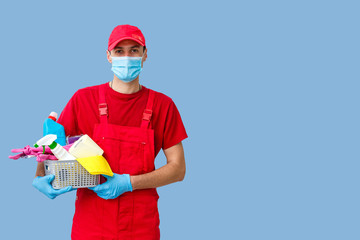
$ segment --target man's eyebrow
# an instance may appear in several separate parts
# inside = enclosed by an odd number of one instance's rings
[[[132,46],[129,48],[140,48],[140,45],[134,45],[136,46]],[[116,47],[113,49],[123,49],[123,47]]]

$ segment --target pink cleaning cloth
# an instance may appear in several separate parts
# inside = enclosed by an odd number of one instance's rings
[[[53,154],[48,146],[45,147],[45,154],[43,151],[43,147],[38,147],[38,148],[27,146],[21,149],[12,149],[11,152],[16,153],[20,153],[18,154],[13,156],[9,156],[10,159],[16,160],[20,158],[36,157],[36,161],[41,162],[45,161],[46,160],[58,160]],[[63,146],[67,151],[68,151],[72,144],[71,144]]]

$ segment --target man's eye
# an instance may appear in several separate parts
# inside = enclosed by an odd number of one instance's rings
[[[138,49],[132,49],[132,52],[138,52]]]
[[[122,50],[116,50],[115,53],[122,53]]]

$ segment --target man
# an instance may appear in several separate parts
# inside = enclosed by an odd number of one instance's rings
[[[71,235],[73,240],[110,239],[127,239],[156,240],[160,239],[159,220],[157,205],[158,196],[156,191],[157,187],[183,180],[185,173],[185,160],[182,142],[187,136],[186,132],[179,113],[173,101],[165,95],[147,88],[139,84],[139,75],[147,58],[147,51],[144,36],[138,28],[130,25],[118,25],[112,32],[109,39],[107,54],[107,60],[111,63],[114,76],[111,82],[78,90],[69,101],[60,116],[58,122],[63,125],[67,136],[87,134],[104,150],[104,156],[109,163],[114,173],[113,177],[103,176],[100,185],[90,189],[86,188],[78,189],[75,204],[75,211]],[[44,176],[44,165],[39,163],[33,185],[49,197],[54,198],[60,194],[72,190],[71,187],[58,190],[52,188],[50,183],[54,176]],[[154,159],[162,147],[168,163],[155,171]]]

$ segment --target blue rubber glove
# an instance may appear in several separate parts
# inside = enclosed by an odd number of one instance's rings
[[[43,177],[41,177],[39,176],[34,179],[32,185],[41,192],[51,199],[53,199],[57,197],[59,195],[70,191],[73,190],[72,186],[70,186],[60,189],[57,190],[52,187],[51,182],[54,180],[55,176],[56,175],[47,175]]]
[[[114,199],[126,192],[132,191],[132,187],[129,174],[116,174],[114,173],[113,177],[108,176],[106,175],[102,175],[108,179],[105,183],[89,188],[90,189],[94,191],[98,196],[104,199]]]

